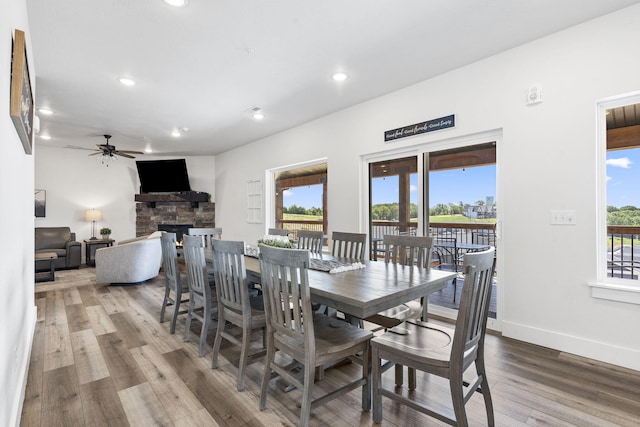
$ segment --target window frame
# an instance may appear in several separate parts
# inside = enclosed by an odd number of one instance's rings
[[[627,303],[640,304],[640,280],[607,277],[607,255],[608,245],[607,222],[607,187],[606,170],[607,143],[606,110],[640,103],[640,91],[626,94],[602,100],[597,103],[596,116],[597,139],[596,144],[596,166],[597,170],[596,177],[597,183],[596,206],[597,218],[596,231],[597,273],[595,282],[589,283],[592,297]]]

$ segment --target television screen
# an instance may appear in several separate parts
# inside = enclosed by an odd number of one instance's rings
[[[188,177],[185,159],[174,159],[170,160],[136,161],[137,168],[140,181],[140,193],[160,193],[189,191],[191,190]]]

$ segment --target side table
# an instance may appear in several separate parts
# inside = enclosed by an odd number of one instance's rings
[[[55,279],[55,262],[58,258],[56,252],[42,252],[40,253],[36,253],[34,258],[36,265],[40,261],[49,261],[49,270],[45,276],[36,269],[35,278],[35,282],[54,281]]]
[[[96,250],[102,247],[109,247],[114,245],[115,240],[111,239],[90,239],[84,240],[85,246],[85,262],[87,266],[95,266],[95,261],[94,256]]]

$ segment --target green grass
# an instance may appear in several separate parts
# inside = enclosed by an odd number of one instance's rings
[[[283,215],[283,219],[285,220],[298,221],[322,221],[323,217],[318,215],[312,215],[294,214],[284,213]]]

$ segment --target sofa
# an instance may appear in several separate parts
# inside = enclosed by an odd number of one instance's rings
[[[55,268],[57,270],[64,269],[79,268],[81,261],[81,243],[76,241],[76,237],[75,233],[71,232],[69,227],[35,227],[35,254],[40,253],[51,252],[56,253]],[[36,271],[50,269],[49,261],[40,261],[36,263]]]
[[[143,282],[158,276],[162,260],[162,255],[160,239],[161,232],[156,232],[149,235],[127,240],[121,241],[115,246],[96,249],[95,255],[96,275],[96,283],[123,284],[134,284]]]

